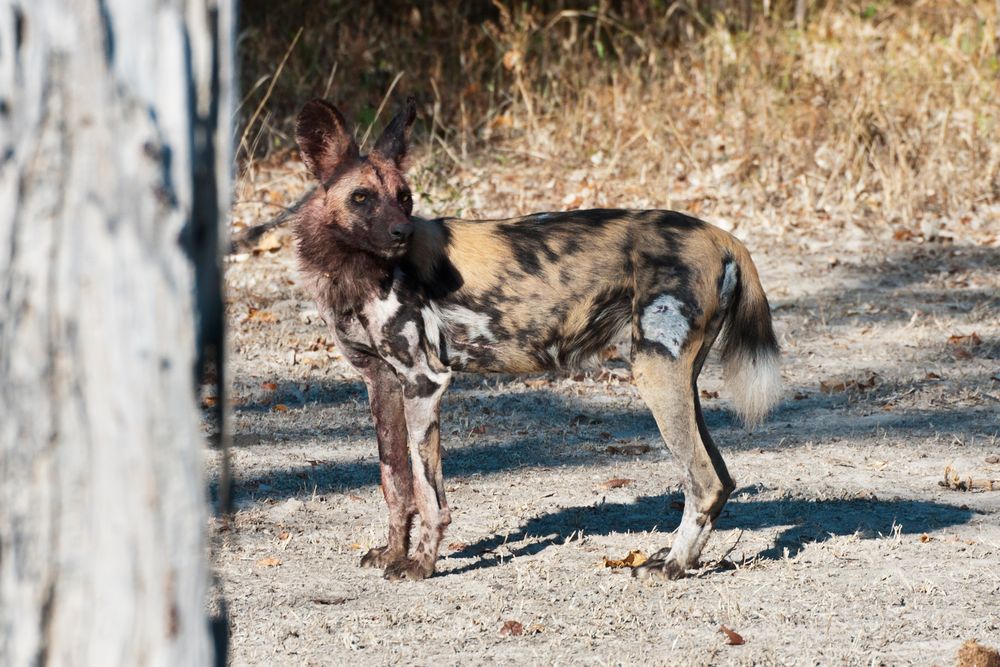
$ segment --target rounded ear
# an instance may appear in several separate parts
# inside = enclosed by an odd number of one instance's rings
[[[358,157],[358,148],[352,136],[347,132],[345,120],[337,108],[325,100],[315,99],[306,104],[298,115],[296,126],[296,139],[300,149],[303,161],[313,174],[325,187],[337,167],[346,160]]]
[[[410,131],[416,117],[416,105],[415,100],[412,96],[407,99],[405,107],[390,121],[376,142],[372,152],[378,153],[382,156],[395,162],[398,168],[403,169],[408,152]]]

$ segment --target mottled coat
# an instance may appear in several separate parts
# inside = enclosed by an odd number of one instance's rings
[[[652,411],[664,439],[686,471],[684,515],[672,548],[659,551],[636,574],[658,573],[675,579],[695,565],[710,530],[734,485],[703,421],[695,380],[716,337],[723,332],[722,360],[737,409],[750,424],[762,418],[779,397],[778,351],[767,301],[746,247],[729,234],[702,221],[671,211],[596,210],[538,214],[503,220],[422,219],[412,216],[412,199],[404,177],[408,132],[415,115],[412,104],[392,121],[369,155],[361,156],[336,108],[317,99],[304,107],[296,130],[303,158],[322,186],[304,209],[298,228],[300,260],[323,314],[345,355],[366,381],[378,437],[383,489],[390,511],[389,543],[366,554],[361,564],[383,567],[388,578],[422,578],[432,574],[442,534],[451,519],[445,496],[441,465],[439,405],[452,371],[526,373],[579,367],[600,360],[612,346],[631,361],[637,387]],[[419,543],[410,550],[410,524],[419,512],[422,529]]]

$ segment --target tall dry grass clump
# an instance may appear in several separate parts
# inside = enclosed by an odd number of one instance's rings
[[[244,71],[257,68],[242,114],[264,107],[248,133],[241,160],[250,167],[244,197],[260,185],[252,159],[289,147],[290,119],[305,98],[324,94],[341,104],[364,128],[371,124],[388,88],[402,71],[393,95],[415,94],[422,104],[421,158],[414,177],[423,194],[424,211],[465,215],[512,215],[530,210],[602,206],[678,208],[737,229],[806,233],[819,228],[879,238],[965,238],[996,244],[1000,220],[1000,82],[997,3],[944,1],[821,5],[801,1],[768,3],[624,2],[581,8],[572,3],[458,3],[347,11],[307,22],[277,84],[273,73],[300,26],[288,17],[248,29],[243,38]],[[259,101],[269,87],[268,103]]]

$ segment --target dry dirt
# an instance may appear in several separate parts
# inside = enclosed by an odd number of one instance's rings
[[[1000,648],[1000,491],[968,492],[940,486],[947,465],[964,481],[1000,480],[1000,247],[991,243],[887,241],[861,232],[823,233],[737,230],[752,250],[769,293],[783,349],[787,397],[766,424],[749,434],[730,416],[717,365],[711,361],[700,381],[707,421],[738,484],[703,557],[704,568],[684,581],[638,581],[603,564],[637,549],[650,553],[668,544],[680,517],[680,477],[624,367],[566,377],[457,376],[443,405],[444,466],[453,518],[436,575],[428,581],[391,583],[357,564],[363,552],[384,539],[387,513],[378,486],[376,445],[363,386],[335,350],[297,278],[290,239],[282,235],[263,252],[238,256],[228,262],[236,517],[215,556],[231,616],[233,665],[452,664],[954,664],[961,643],[971,639]],[[729,645],[723,625],[742,636],[743,645]]]

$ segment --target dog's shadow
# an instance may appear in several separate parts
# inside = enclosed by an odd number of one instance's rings
[[[822,542],[838,536],[856,535],[863,539],[900,534],[918,534],[968,522],[975,512],[967,507],[920,500],[881,500],[873,499],[813,500],[790,498],[759,500],[753,498],[757,490],[750,487],[738,491],[725,508],[716,525],[718,529],[742,529],[750,531],[777,527],[781,530],[770,548],[752,555],[753,560],[773,560],[796,556],[807,544]],[[639,497],[634,503],[599,503],[595,505],[564,508],[530,519],[516,531],[492,535],[447,555],[448,560],[470,561],[441,573],[447,575],[500,565],[511,557],[535,555],[553,545],[565,542],[575,536],[653,531],[664,533],[674,530],[680,521],[683,496],[679,493]]]

